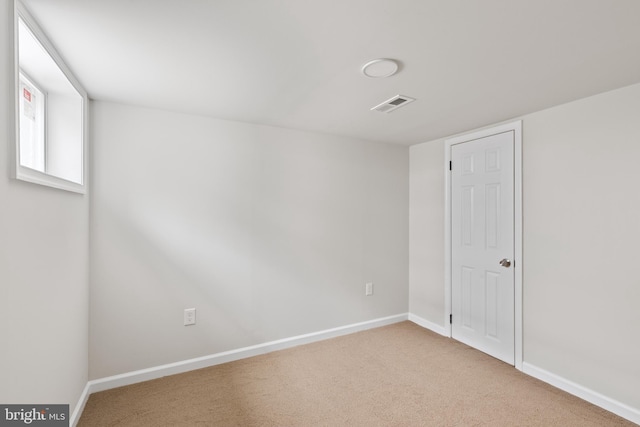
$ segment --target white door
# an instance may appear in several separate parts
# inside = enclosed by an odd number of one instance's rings
[[[515,359],[514,288],[514,131],[508,131],[451,146],[451,265],[452,337],[512,365]]]

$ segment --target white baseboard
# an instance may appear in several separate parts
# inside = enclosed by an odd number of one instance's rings
[[[430,330],[446,337],[449,337],[448,331],[445,327],[429,321],[416,315],[409,313],[408,316],[408,320],[420,326]]]
[[[404,321],[408,319],[408,313],[381,318],[307,334],[214,354],[206,356],[168,364],[89,381],[88,386],[89,394],[110,389],[181,373],[242,359],[254,356],[340,336]]]
[[[620,416],[628,420],[640,425],[640,409],[634,408],[585,387],[540,368],[523,361],[523,372],[529,375],[580,398]]]
[[[70,417],[70,421],[69,426],[71,427],[75,427],[77,424],[86,404],[90,394],[90,385],[88,382],[85,386],[83,391],[73,412]]]

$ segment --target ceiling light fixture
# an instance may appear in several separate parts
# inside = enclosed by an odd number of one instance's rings
[[[375,78],[379,78],[388,77],[394,75],[398,70],[398,63],[391,59],[387,59],[381,58],[370,61],[363,65],[361,70],[364,75],[368,77]]]

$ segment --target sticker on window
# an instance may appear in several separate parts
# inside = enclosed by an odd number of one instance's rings
[[[23,89],[23,113],[25,117],[35,121],[35,105],[36,97],[32,90],[25,86]]]

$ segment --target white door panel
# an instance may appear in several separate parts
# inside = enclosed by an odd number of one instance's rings
[[[452,171],[451,176],[451,195],[452,337],[481,350],[510,364],[514,364],[514,267],[514,131],[502,133],[451,146]],[[502,259],[512,260],[508,268],[499,264]]]

